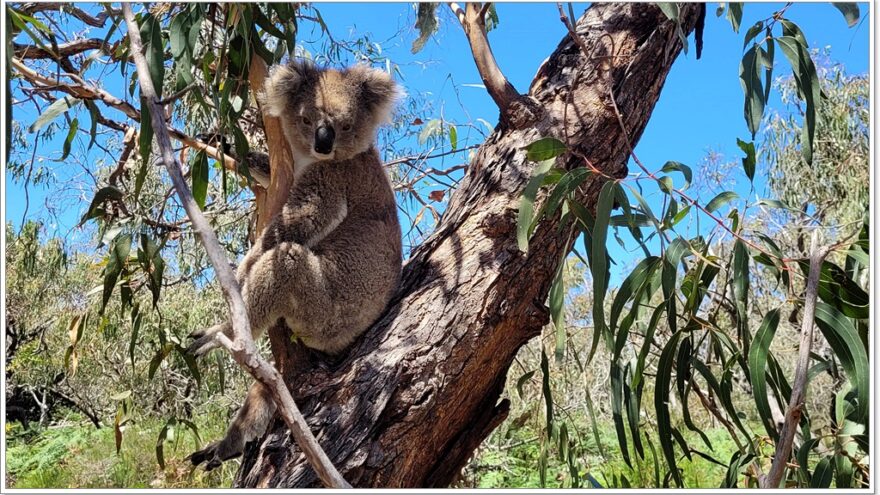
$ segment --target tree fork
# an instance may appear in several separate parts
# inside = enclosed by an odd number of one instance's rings
[[[538,334],[550,318],[544,304],[556,269],[570,248],[570,226],[557,230],[559,218],[544,220],[537,228],[526,256],[516,248],[516,213],[523,190],[534,168],[522,148],[542,137],[552,136],[568,142],[570,151],[557,162],[568,169],[583,165],[583,156],[610,177],[624,177],[630,149],[608,96],[610,87],[633,145],[645,128],[671,66],[682,48],[673,23],[652,4],[593,4],[577,22],[574,29],[592,55],[586,56],[568,33],[538,71],[527,96],[544,110],[539,116],[522,119],[523,126],[502,125],[483,143],[435,233],[415,250],[404,269],[400,287],[384,314],[339,363],[310,363],[309,352],[290,342],[289,333],[277,328],[270,331],[273,353],[288,386],[331,461],[354,487],[394,487],[443,486],[450,484],[478,445],[504,417],[506,404],[499,401],[509,366],[520,347]],[[263,438],[248,445],[234,485],[241,487],[299,487],[317,485],[318,478],[292,444],[285,425],[276,419]],[[583,187],[578,201],[593,207],[605,178],[595,175]],[[683,30],[690,34],[697,21],[700,4],[686,4],[680,14]]]

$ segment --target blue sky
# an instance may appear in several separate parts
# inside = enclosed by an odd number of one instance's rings
[[[768,17],[783,4],[774,3],[746,4],[740,34],[734,33],[727,19],[714,17],[715,3],[708,5],[702,59],[696,60],[691,36],[691,51],[676,61],[651,119],[636,149],[637,154],[649,169],[657,170],[668,160],[675,160],[695,167],[711,147],[732,158],[740,157],[735,138],[750,139],[743,117],[743,97],[738,76],[744,31],[756,21]],[[447,121],[460,122],[481,118],[495,125],[498,112],[485,90],[477,86],[480,82],[464,34],[446,6],[441,4],[440,30],[419,54],[410,54],[410,47],[417,34],[413,28],[415,13],[411,4],[399,3],[321,4],[317,6],[335,39],[352,39],[369,32],[374,40],[383,42],[383,54],[399,65],[403,85],[410,94],[420,93],[436,101],[435,114],[421,117],[425,122],[442,114]],[[538,67],[567,33],[560,21],[555,3],[497,3],[500,25],[489,34],[494,53],[502,70],[520,92],[525,92]],[[845,64],[849,73],[866,73],[869,67],[869,28],[868,21],[849,29],[841,14],[829,3],[794,4],[785,15],[801,26],[813,48],[831,47],[831,59]],[[58,225],[47,225],[47,229],[63,236],[76,224],[90,197],[66,203]],[[7,171],[6,220],[19,225],[24,208],[23,189],[11,180]],[[41,209],[51,193],[38,186],[30,186],[30,216],[42,216]],[[64,132],[60,132],[51,142],[40,147],[39,154],[59,155]],[[36,117],[27,105],[17,107],[13,117],[28,127]],[[113,94],[122,95],[125,91],[120,78],[111,74],[104,78],[105,87]],[[299,39],[309,49],[308,40],[315,40],[321,31],[310,32],[308,24],[302,24]],[[59,180],[66,180],[72,172],[58,163],[47,162]],[[777,58],[774,76],[783,76],[791,72],[781,56]],[[94,147],[87,157],[92,162],[114,159]],[[88,113],[80,111],[81,128],[88,128]],[[737,192],[746,195],[749,191],[742,181]],[[867,16],[868,4],[860,4],[862,18]],[[574,4],[578,16],[588,4]],[[770,107],[778,106],[778,98],[771,98]],[[760,194],[762,181],[758,178],[757,185]],[[457,93],[451,81],[458,85]]]

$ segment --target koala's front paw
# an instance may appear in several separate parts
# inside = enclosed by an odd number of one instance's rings
[[[213,326],[209,328],[192,332],[189,337],[192,341],[187,349],[187,353],[199,357],[220,346],[215,337],[217,333],[224,331],[224,324]]]
[[[219,441],[210,444],[205,448],[191,454],[186,459],[191,461],[194,467],[203,464],[206,471],[210,471],[217,468],[225,461],[237,457],[241,455],[241,449],[234,448],[224,441]]]

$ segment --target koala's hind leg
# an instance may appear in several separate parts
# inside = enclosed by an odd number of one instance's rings
[[[249,390],[245,401],[228,428],[226,435],[222,440],[210,444],[204,449],[195,452],[188,457],[193,465],[197,466],[204,463],[207,471],[220,466],[225,461],[240,456],[246,444],[262,435],[265,431],[276,410],[276,406],[268,390],[256,381]]]

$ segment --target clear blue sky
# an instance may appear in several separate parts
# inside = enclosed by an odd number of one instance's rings
[[[677,60],[669,76],[658,104],[636,151],[647,167],[657,170],[668,160],[676,160],[695,167],[710,147],[733,157],[739,157],[736,138],[750,139],[742,116],[743,97],[738,76],[744,31],[756,21],[765,18],[782,5],[773,3],[746,3],[740,34],[734,33],[726,19],[714,16],[715,3],[708,5],[702,60],[696,60],[691,36],[691,52]],[[495,125],[498,111],[484,89],[473,86],[481,83],[461,28],[442,4],[440,30],[419,54],[410,54],[410,47],[417,34],[413,28],[415,13],[411,4],[400,3],[318,4],[317,5],[336,40],[354,38],[370,32],[374,40],[383,42],[383,54],[399,65],[404,78],[401,82],[411,94],[424,93],[436,99],[436,114],[422,116],[424,121],[439,117],[441,109],[446,120],[462,122],[480,117]],[[488,35],[500,67],[518,90],[524,93],[539,66],[566,33],[554,3],[497,3],[500,25]],[[866,73],[869,66],[869,21],[848,29],[841,14],[829,3],[794,4],[786,16],[800,25],[813,48],[831,47],[831,59],[844,63],[850,73]],[[60,225],[47,225],[48,230],[66,236],[87,206],[91,196],[65,202]],[[23,189],[11,181],[7,172],[6,220],[19,225],[24,208]],[[59,201],[42,188],[31,186],[29,216],[42,217],[43,203]],[[125,91],[118,75],[109,74],[102,80],[111,93],[122,95]],[[13,117],[28,127],[36,117],[27,105],[17,107]],[[60,132],[49,144],[42,145],[39,154],[59,154],[64,132]],[[307,23],[302,23],[299,39],[307,47],[321,32],[317,29],[311,35]],[[60,180],[67,180],[74,171],[64,169],[61,163],[47,162]],[[87,157],[92,162],[115,159],[94,147]],[[774,76],[791,74],[782,56],[776,60]],[[88,128],[88,112],[80,111],[81,128]],[[860,5],[862,18],[868,16],[868,4]],[[575,12],[579,15],[588,4],[575,4]],[[87,135],[75,149],[85,149]],[[778,105],[778,98],[771,98],[770,106]],[[739,193],[747,194],[749,189],[743,185]],[[457,95],[450,78],[459,86]]]

